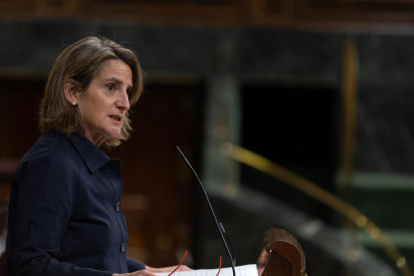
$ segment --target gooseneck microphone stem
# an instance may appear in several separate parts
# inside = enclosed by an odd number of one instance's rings
[[[231,254],[228,246],[224,236],[223,229],[224,229],[222,225],[219,221],[217,217],[209,200],[207,193],[204,188],[200,179],[195,171],[178,146],[176,146],[177,149],[183,159],[187,165],[196,177],[199,183],[199,187],[200,187],[207,202],[211,213],[217,226],[219,232],[223,243],[225,247],[226,251],[227,254],[230,260],[231,266],[232,266],[233,276],[236,276],[234,263],[232,254]]]

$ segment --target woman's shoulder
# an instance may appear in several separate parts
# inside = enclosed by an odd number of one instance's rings
[[[68,138],[63,134],[55,131],[51,131],[41,136],[28,152],[26,153],[20,162],[19,167],[26,166],[29,164],[32,164],[44,166],[52,165],[65,164],[65,166],[77,161],[76,152],[73,147]]]
[[[79,157],[76,156],[76,152],[66,136],[58,133],[47,133],[41,137],[25,155],[19,163],[12,182],[12,186],[22,191],[30,191],[35,194],[42,189],[42,191],[48,187],[53,187],[57,185],[62,188],[66,186],[69,190],[76,189],[79,177]]]

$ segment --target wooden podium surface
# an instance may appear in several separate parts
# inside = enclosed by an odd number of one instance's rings
[[[298,241],[289,233],[281,229],[272,228],[265,232],[263,239],[264,247],[257,262],[258,272],[259,276],[306,276],[306,271],[305,258],[304,253]]]

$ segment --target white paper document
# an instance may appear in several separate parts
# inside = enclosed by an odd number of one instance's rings
[[[216,269],[202,269],[198,270],[174,272],[171,276],[216,276],[218,272],[218,268]],[[249,264],[251,265],[237,266],[235,268],[236,276],[258,276],[256,264]],[[233,276],[232,267],[227,267],[229,268],[222,268],[220,272],[219,276]],[[171,273],[154,273],[155,275],[162,276],[167,276]]]

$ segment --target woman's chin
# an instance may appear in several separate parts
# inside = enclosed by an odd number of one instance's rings
[[[121,133],[121,128],[112,128],[107,134],[108,139],[116,139],[120,137]]]

